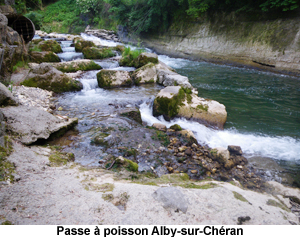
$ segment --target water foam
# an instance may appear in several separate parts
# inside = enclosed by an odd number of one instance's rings
[[[169,127],[175,124],[179,124],[182,128],[192,130],[200,144],[205,144],[212,148],[217,147],[226,147],[229,145],[237,145],[241,147],[246,157],[258,156],[286,160],[299,160],[300,148],[300,141],[291,137],[273,137],[256,134],[243,134],[234,129],[224,130],[214,130],[196,122],[186,120],[181,118],[172,120],[169,122],[164,120],[162,116],[158,118],[152,116],[152,104],[148,101],[141,104],[140,109],[142,120],[150,126],[154,123],[161,123]]]

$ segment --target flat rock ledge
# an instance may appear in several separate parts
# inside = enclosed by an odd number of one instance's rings
[[[113,173],[102,169],[86,169],[71,162],[67,166],[59,167],[49,167],[49,158],[54,152],[48,148],[35,146],[27,147],[19,143],[13,143],[14,152],[7,158],[16,165],[16,174],[19,175],[20,181],[7,185],[2,185],[0,195],[1,204],[0,209],[0,215],[4,218],[2,222],[9,221],[16,225],[97,225],[101,224],[106,225],[209,225],[284,225],[299,224],[299,216],[279,200],[290,201],[285,195],[295,195],[300,198],[299,190],[295,191],[291,188],[283,187],[279,184],[274,182],[270,183],[270,187],[276,188],[276,194],[260,193],[244,189],[230,183],[212,181],[194,182],[199,188],[184,188],[179,186],[175,187],[176,183],[170,182],[157,186],[132,183],[128,180],[116,180]],[[166,180],[172,180],[172,175],[167,175]]]
[[[13,136],[13,138],[22,143],[27,145],[31,144],[35,142],[39,139],[48,139],[52,133],[61,131],[61,132],[65,131],[69,129],[78,123],[78,118],[57,117],[43,110],[32,107],[22,106],[16,107],[9,107],[1,108],[1,112],[3,113],[4,119],[6,122],[6,131]]]

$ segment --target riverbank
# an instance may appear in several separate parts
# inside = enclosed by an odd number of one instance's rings
[[[224,177],[232,182],[217,182],[210,179],[203,181],[189,180],[187,175],[203,175],[198,162],[209,161],[207,165],[212,170],[222,169],[211,165],[221,165],[209,158],[209,150],[194,143],[186,146],[189,141],[185,139],[180,140],[172,139],[171,144],[162,145],[171,136],[178,136],[175,131],[162,132],[138,123],[130,116],[124,116],[124,112],[133,111],[144,101],[146,107],[154,99],[145,100],[163,88],[158,85],[153,85],[105,90],[97,87],[95,83],[97,71],[90,71],[77,78],[83,85],[83,91],[65,93],[46,103],[46,108],[51,107],[55,115],[67,120],[66,116],[78,117],[78,128],[67,134],[57,143],[65,147],[62,151],[60,147],[23,146],[19,143],[13,142],[14,151],[7,159],[15,165],[16,169],[15,183],[5,182],[1,184],[1,207],[0,214],[3,220],[16,224],[168,224],[298,224],[297,207],[299,196],[299,189],[286,188],[275,182],[267,182],[259,192],[248,190],[232,177]],[[76,162],[85,163],[85,167],[71,162],[65,165],[57,163],[66,163],[60,157],[60,152],[74,152]],[[253,182],[252,188],[258,184],[255,176],[242,164],[232,170],[238,174],[242,168]],[[133,171],[128,171],[128,166],[124,169],[119,167],[127,158],[137,162],[140,173],[136,173],[136,165],[132,165]],[[97,63],[108,68],[120,68],[115,59],[97,61]],[[103,136],[110,145],[106,147],[95,145]],[[86,166],[99,167],[103,168],[87,168]]]
[[[280,225],[299,224],[299,218],[297,214],[297,208],[290,203],[289,196],[295,196],[300,197],[300,193],[298,189],[287,188],[275,182],[269,182],[271,194],[259,193],[241,188],[238,183],[228,183],[212,181],[193,182],[195,188],[184,188],[177,186],[187,182],[171,174],[164,177],[165,183],[159,183],[151,186],[134,183],[123,179],[133,174],[124,171],[115,173],[101,169],[88,169],[72,162],[64,166],[58,167],[51,167],[49,157],[53,152],[50,148],[35,146],[27,147],[17,143],[13,144],[14,151],[8,159],[15,164],[17,173],[20,180],[14,184],[2,185],[0,195],[1,205],[0,212],[1,222],[8,222],[19,225],[51,224],[56,225],[126,225],[131,224],[138,225],[142,224],[161,225],[165,224],[200,225],[233,225],[240,224],[255,225],[267,224]]]
[[[215,63],[236,66],[241,66],[290,75],[299,76],[299,31],[300,27],[298,18],[291,18],[266,21],[254,21],[250,19],[235,16],[235,14],[218,14],[197,21],[179,20],[173,23],[168,30],[163,33],[149,34],[143,35],[141,39],[145,45],[160,54],[166,54],[175,57],[180,57],[192,60],[202,60]]]

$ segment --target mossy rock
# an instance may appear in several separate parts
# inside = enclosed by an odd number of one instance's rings
[[[78,52],[83,52],[83,49],[87,47],[96,47],[96,45],[91,41],[86,41],[79,38],[76,38],[74,41],[75,51]]]
[[[101,88],[110,89],[110,88],[119,87],[127,87],[132,86],[133,83],[131,78],[129,74],[130,73],[126,71],[108,70],[101,70],[97,75],[98,86]]]
[[[125,48],[125,46],[123,45],[117,45],[114,49],[119,52],[122,53],[124,52]]]
[[[57,54],[54,53],[50,51],[46,51],[40,52],[32,51],[34,52],[30,52],[30,61],[33,62],[37,63],[50,62],[59,62],[61,61]]]
[[[182,129],[180,125],[176,124],[175,124],[171,126],[170,125],[170,129],[172,129],[176,131],[182,131]]]
[[[107,133],[102,133],[96,136],[92,139],[91,144],[99,146],[106,146],[104,147],[108,146],[108,141],[104,138],[106,138],[110,135]]]
[[[121,66],[125,66],[138,68],[139,62],[138,64],[138,59],[136,59],[138,58],[134,59],[129,55],[122,57],[119,62],[120,67]]]
[[[53,40],[45,40],[47,41],[42,41],[38,43],[38,48],[39,48],[43,51],[50,51],[55,53],[59,53],[63,52],[61,47],[60,45],[57,41]]]
[[[41,38],[39,39],[34,39],[30,42],[33,44],[37,44],[45,40]]]
[[[73,153],[62,153],[57,151],[53,154],[49,156],[49,159],[51,166],[56,167],[65,165],[69,162],[71,162],[75,161],[75,157]]]
[[[66,73],[74,72],[79,71],[98,70],[102,69],[102,67],[91,60],[90,61],[82,60],[77,60],[74,62],[65,62],[54,65],[56,64],[53,64],[54,68],[55,67],[59,70]]]
[[[32,67],[29,73],[21,84],[25,86],[34,87],[39,87],[39,88],[51,91],[58,93],[62,92],[75,91],[80,91],[83,87],[82,83],[81,82],[76,80],[69,77],[65,74],[55,68],[50,64],[48,63],[42,63],[40,64]]]
[[[141,67],[149,63],[158,64],[159,60],[158,62],[158,56],[156,54],[152,53],[142,53],[138,56],[137,61],[138,59],[138,67]]]
[[[89,59],[102,59],[116,56],[116,55],[111,48],[101,48],[91,47],[87,47],[82,50],[84,57],[84,58]]]
[[[158,116],[163,115],[166,120],[169,121],[177,115],[179,111],[179,107],[181,106],[187,95],[184,89],[178,86],[169,86],[171,87],[167,87],[161,91],[161,92],[165,90],[168,94],[169,92],[168,90],[174,90],[175,93],[170,92],[171,96],[161,96],[159,95],[163,95],[159,93],[157,97],[155,99],[153,105],[153,114],[154,116]],[[178,90],[178,93],[175,92]]]
[[[124,167],[125,168],[129,171],[136,172],[138,172],[138,164],[128,159],[126,159],[122,157],[123,158],[118,158],[116,161],[116,163],[120,166]]]
[[[141,114],[139,110],[131,110],[133,111],[129,111],[127,112],[121,113],[121,116],[123,116],[133,120],[140,124],[142,124]]]

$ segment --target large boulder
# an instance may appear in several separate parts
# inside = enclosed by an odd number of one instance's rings
[[[140,53],[137,57],[136,55],[137,51],[133,50],[134,51],[130,51],[126,54],[124,55],[123,53],[122,57],[119,62],[121,66],[126,66],[139,68],[149,63],[153,63],[156,64],[160,61],[158,61],[158,57],[156,54],[150,53]],[[126,53],[126,50],[125,51]]]
[[[31,53],[30,51],[30,57],[32,62],[38,63],[49,62],[59,62],[61,61],[57,54],[54,53],[50,51],[44,51],[40,52],[36,51],[32,51]]]
[[[102,59],[116,56],[115,52],[110,48],[101,48],[91,47],[87,47],[83,49],[82,52],[84,56],[84,58],[89,59]]]
[[[138,59],[138,67],[141,67],[149,63],[153,63],[156,64],[160,61],[158,61],[158,56],[156,54],[152,53],[148,53],[144,52],[146,53],[142,53],[138,56],[137,61]]]
[[[154,83],[157,81],[157,76],[156,65],[152,63],[149,63],[141,67],[133,72],[132,77],[133,80],[135,85],[145,84]]]
[[[37,46],[37,47],[43,51],[50,51],[55,53],[59,53],[63,52],[61,47],[59,43],[57,41],[53,40],[46,40],[44,41],[40,41]]]
[[[131,86],[133,83],[131,78],[129,72],[125,71],[111,70],[101,70],[97,75],[98,86],[101,88],[113,88],[118,87]]]
[[[96,45],[91,41],[87,41],[80,37],[76,37],[75,39],[74,37],[74,41],[75,51],[78,52],[82,52],[84,48],[89,47],[96,47]]]
[[[17,101],[7,87],[1,83],[0,84],[0,106],[16,105],[18,104]]]
[[[191,89],[193,88],[189,81],[187,77],[180,75],[173,70],[165,64],[159,63],[156,68],[157,70],[157,83],[164,86],[180,86],[184,88],[188,88]]]
[[[204,124],[222,129],[226,121],[227,117],[227,113],[224,105],[221,104],[216,101],[200,98],[189,89],[184,88],[179,86],[168,86],[160,91],[156,97],[154,101],[153,108],[153,112],[154,116],[158,116],[163,115],[166,120],[169,120],[175,117],[183,117],[189,119],[195,120]]]
[[[50,64],[53,66],[57,69],[61,71],[66,73],[79,71],[98,70],[102,69],[102,67],[94,62],[94,61],[87,59],[83,59],[79,60],[69,61],[65,62],[55,63]]]
[[[49,113],[40,109],[32,107],[22,106],[16,107],[9,107],[1,108],[0,111],[3,113],[4,119],[6,122],[6,131],[10,134],[17,140],[27,145],[31,144],[35,142],[39,139],[48,139],[52,133],[60,132],[62,133],[67,130],[74,126],[78,123],[78,119],[74,118],[75,119],[63,119],[56,117]]]
[[[82,83],[69,77],[65,74],[55,68],[51,65],[47,63],[43,63],[38,65],[33,66],[29,73],[25,79],[22,83],[22,85],[32,87],[39,87],[39,88],[51,91],[58,93],[72,91],[79,91],[83,88]]]

